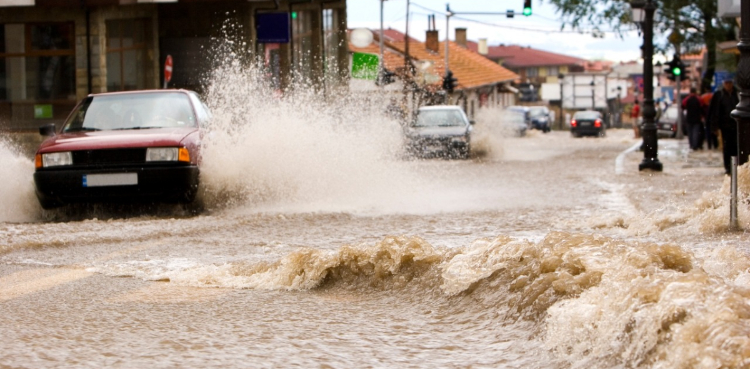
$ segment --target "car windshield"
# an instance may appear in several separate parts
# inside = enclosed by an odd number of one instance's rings
[[[464,126],[466,123],[462,114],[459,110],[453,109],[446,109],[442,110],[420,110],[416,120],[413,125],[415,127],[435,127],[458,126]]]
[[[184,127],[196,127],[196,119],[188,97],[185,93],[165,92],[154,92],[156,93],[103,95],[88,97],[71,116],[63,128],[63,132],[116,130],[161,128]]]
[[[574,119],[587,119],[585,120],[592,119],[598,119],[600,118],[599,113],[595,112],[579,112],[574,115]]]
[[[506,110],[502,115],[502,121],[507,123],[514,124],[526,124],[525,121],[524,113],[516,110]]]
[[[530,108],[530,114],[532,117],[536,117],[545,116],[548,114],[547,109],[543,108]]]

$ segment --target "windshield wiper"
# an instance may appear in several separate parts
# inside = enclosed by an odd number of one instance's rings
[[[79,132],[96,131],[100,131],[102,130],[98,128],[88,127],[77,127],[79,128],[74,128],[68,129],[64,131],[65,133],[70,132]]]
[[[159,127],[147,126],[145,127],[140,126],[136,127],[119,128],[113,129],[116,130],[135,130],[148,129],[161,128]]]

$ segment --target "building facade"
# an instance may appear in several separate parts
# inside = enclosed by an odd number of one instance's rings
[[[346,0],[312,0],[301,3],[287,0],[261,1],[233,0],[16,0],[0,4],[0,130],[34,130],[39,126],[50,122],[61,123],[75,104],[90,93],[160,88],[164,87],[164,63],[168,54],[172,57],[174,65],[169,88],[186,88],[200,91],[211,69],[221,62],[216,52],[216,43],[229,38],[236,46],[234,50],[251,60],[259,61],[268,68],[268,78],[280,89],[288,88],[295,78],[307,80],[320,88],[332,88],[343,83],[348,72],[348,59],[346,41]],[[270,38],[258,39],[261,24],[275,30]]]

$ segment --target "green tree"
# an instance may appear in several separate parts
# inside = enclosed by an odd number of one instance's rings
[[[733,29],[732,24],[717,17],[717,0],[654,0],[657,6],[654,21],[655,35],[670,35],[677,30],[673,37],[667,37],[662,44],[655,38],[655,51],[667,54],[669,49],[676,49],[678,43],[682,52],[698,51],[705,45],[707,52],[707,60],[701,85],[702,90],[709,88],[715,72],[717,60],[716,48],[718,43],[726,39]],[[580,30],[590,30],[596,35],[604,34],[601,25],[608,25],[619,35],[633,27],[630,3],[625,0],[549,0],[557,9],[565,26]]]

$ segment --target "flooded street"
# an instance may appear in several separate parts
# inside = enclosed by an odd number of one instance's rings
[[[200,215],[191,216],[178,209],[147,209],[136,215],[102,207],[89,208],[87,216],[68,211],[42,212],[24,187],[31,179],[8,177],[20,183],[3,188],[4,222],[0,224],[0,366],[7,367],[321,367],[566,368],[570,367],[743,368],[750,366],[750,243],[745,232],[725,232],[729,217],[719,153],[689,153],[675,140],[660,141],[664,173],[647,174],[636,171],[642,155],[630,130],[610,130],[606,138],[573,139],[567,132],[538,133],[496,141],[490,153],[464,161],[432,160],[395,160],[362,169],[340,163],[353,178],[332,174],[334,181],[303,171],[297,178],[281,172],[265,174],[287,184],[272,189],[226,192],[259,200],[231,203],[219,195]],[[748,214],[743,209],[739,219],[747,225]]]

